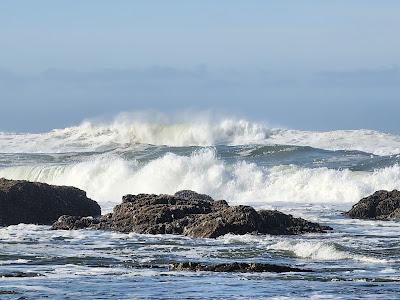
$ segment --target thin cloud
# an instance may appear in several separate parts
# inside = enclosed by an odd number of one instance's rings
[[[343,87],[392,87],[400,85],[400,70],[396,65],[395,67],[374,69],[368,69],[345,71],[330,71],[320,72],[316,74],[316,82],[324,86]]]

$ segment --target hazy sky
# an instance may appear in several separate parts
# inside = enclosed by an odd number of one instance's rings
[[[338,0],[334,1],[234,0],[204,1],[173,0],[165,1],[112,1],[90,0],[81,1],[43,0],[30,1],[0,0],[0,131],[37,131],[74,124],[86,118],[101,116],[109,117],[122,111],[153,110],[170,113],[189,109],[236,115],[288,127],[320,130],[338,128],[370,128],[400,133],[399,117],[400,107],[400,1]]]

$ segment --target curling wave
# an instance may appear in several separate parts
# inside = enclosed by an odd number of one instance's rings
[[[173,121],[157,117],[134,118],[130,117],[117,117],[113,122],[107,123],[90,122],[86,121],[79,125],[62,129],[55,129],[49,132],[41,133],[0,133],[0,153],[48,153],[105,151],[111,149],[133,147],[139,144],[145,144],[175,146],[200,146],[219,145],[272,144],[306,146],[329,150],[356,150],[379,155],[392,155],[400,153],[400,136],[369,130],[343,130],[323,132],[293,130],[270,128],[264,124],[241,119],[226,119],[219,121],[213,121],[207,118],[194,117],[189,121]]]

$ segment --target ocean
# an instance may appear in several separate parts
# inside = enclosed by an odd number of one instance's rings
[[[400,294],[400,223],[388,221],[354,220],[341,215],[362,198],[378,190],[400,189],[400,136],[371,130],[306,131],[271,127],[259,122],[230,118],[215,120],[196,118],[184,121],[170,121],[128,118],[107,122],[84,122],[77,126],[40,133],[0,133],[0,177],[75,186],[86,191],[88,196],[100,203],[103,213],[110,212],[126,193],[174,193],[179,190],[189,189],[228,201],[230,205],[250,205],[258,209],[274,209],[333,227],[335,231],[325,234],[309,234],[298,236],[228,235],[215,239],[200,239],[169,235],[124,234],[90,230],[50,231],[48,226],[22,224],[0,228],[0,275],[14,272],[37,273],[38,277],[0,277],[0,291],[14,291],[15,294],[0,293],[0,299],[44,299],[72,299],[201,298],[344,299],[398,299]],[[191,272],[169,272],[167,266],[170,261],[193,261],[207,263],[238,262],[258,262],[288,265],[312,269],[313,273],[256,274]]]

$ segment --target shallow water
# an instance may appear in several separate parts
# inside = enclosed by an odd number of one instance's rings
[[[373,299],[377,297],[395,299],[400,292],[400,250],[399,223],[348,220],[328,209],[319,211],[305,212],[305,215],[323,215],[320,221],[335,227],[335,232],[326,234],[311,234],[300,236],[241,236],[229,235],[216,239],[195,239],[177,236],[123,234],[90,230],[66,231],[50,231],[48,226],[18,225],[0,229],[1,242],[0,273],[11,273],[15,271],[41,274],[37,278],[1,278],[1,290],[15,291],[28,298],[69,298],[106,299],[112,297],[129,300],[133,297],[188,297],[221,298],[241,296],[247,297],[328,298],[352,298],[356,297]],[[200,272],[169,272],[167,266],[170,261],[199,261],[207,263],[216,263],[242,261],[282,264],[312,269],[314,273],[256,274],[232,274]],[[16,295],[10,295],[10,300]]]
[[[331,226],[335,231],[325,234],[311,234],[299,236],[239,236],[229,235],[216,239],[195,239],[178,236],[124,234],[89,230],[67,231],[51,231],[48,226],[18,225],[0,228],[0,272],[4,277],[0,278],[0,299],[16,299],[23,296],[29,299],[65,299],[200,298],[266,298],[289,299],[297,298],[332,299],[397,299],[400,292],[400,222],[350,220],[341,214],[361,198],[377,190],[400,188],[399,146],[400,137],[371,131],[347,131],[320,133],[298,131],[270,130],[256,124],[222,122],[216,126],[193,124],[189,129],[180,125],[162,128],[156,126],[134,127],[135,143],[130,143],[132,130],[123,130],[120,123],[111,127],[87,125],[40,134],[0,134],[0,177],[41,181],[55,184],[72,185],[84,189],[90,197],[98,201],[105,213],[122,200],[121,196],[127,193],[173,193],[181,189],[190,189],[209,194],[216,199],[227,199],[230,204],[245,204],[260,208],[273,208]],[[217,263],[242,261],[280,264],[312,269],[313,273],[256,274],[192,272],[168,272],[168,263],[173,261],[197,261],[205,263]],[[38,274],[38,277],[5,277],[16,272],[28,275]],[[175,142],[166,146],[164,140]]]

